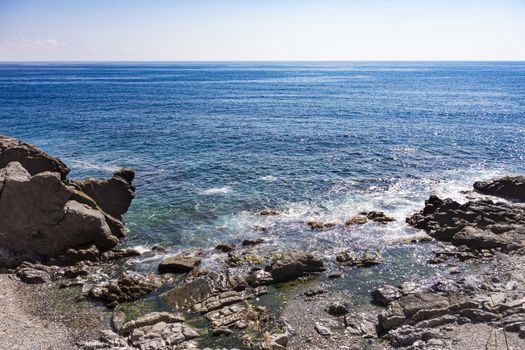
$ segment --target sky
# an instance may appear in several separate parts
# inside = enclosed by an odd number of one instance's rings
[[[389,0],[112,0],[0,0],[0,61],[193,61],[336,60],[525,60],[525,0]]]

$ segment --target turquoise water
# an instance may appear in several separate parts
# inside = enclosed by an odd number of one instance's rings
[[[400,238],[416,233],[404,224],[405,215],[421,207],[430,192],[465,200],[460,191],[470,189],[473,181],[499,175],[523,173],[525,169],[525,63],[200,63],[0,64],[0,132],[26,140],[59,157],[71,166],[71,177],[108,176],[120,166],[131,166],[137,170],[137,196],[125,218],[130,234],[129,244],[168,243],[173,251],[190,247],[211,247],[220,242],[239,241],[248,237],[264,237],[267,243],[254,251],[270,251],[286,248],[302,248],[327,257],[344,248],[386,250],[395,261]],[[363,210],[381,210],[396,218],[398,222],[386,226],[371,224],[349,229],[341,225],[347,218]],[[304,222],[313,219],[340,223],[333,230],[311,231]],[[283,210],[283,216],[261,217],[253,214],[262,209]],[[264,235],[254,229],[254,225],[266,226],[270,231]],[[402,247],[415,255],[427,248]]]

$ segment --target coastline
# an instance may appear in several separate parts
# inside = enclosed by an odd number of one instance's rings
[[[271,350],[290,349],[411,349],[431,350],[480,348],[504,336],[506,349],[519,349],[525,341],[525,176],[504,177],[487,182],[475,182],[466,203],[432,195],[425,201],[423,209],[406,217],[406,225],[421,232],[397,243],[401,246],[416,247],[424,252],[426,276],[417,271],[408,280],[396,275],[389,284],[378,275],[389,269],[410,269],[410,257],[394,260],[367,245],[364,250],[348,245],[336,253],[322,254],[313,250],[294,250],[285,245],[265,253],[257,249],[267,244],[267,227],[257,227],[259,238],[227,241],[209,249],[195,247],[175,252],[162,245],[119,249],[118,245],[127,235],[122,218],[135,194],[134,170],[126,168],[119,170],[108,180],[69,180],[67,165],[29,144],[0,136],[0,209],[4,240],[0,249],[1,284],[0,307],[5,311],[0,319],[2,344],[7,349],[21,348],[103,350],[154,350],[227,348]],[[351,215],[343,222],[307,221],[302,223],[312,234],[321,235],[336,229],[372,227],[383,230],[405,224],[386,213],[371,210]],[[278,217],[285,214],[276,208],[253,213],[259,217]],[[339,282],[350,276],[357,285],[355,289]],[[149,260],[154,267],[141,270],[139,261]]]
[[[100,330],[108,328],[111,314],[104,308],[85,301],[75,302],[73,293],[66,289],[59,289],[56,284],[36,285],[26,284],[17,280],[14,274],[0,274],[0,309],[2,313],[0,320],[0,349],[4,350],[49,349],[58,350],[81,349],[77,342],[93,339]]]

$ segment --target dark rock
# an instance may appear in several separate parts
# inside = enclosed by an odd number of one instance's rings
[[[333,279],[337,279],[342,277],[342,273],[340,272],[333,272],[328,275],[328,278]]]
[[[5,136],[0,135],[0,169],[5,167],[12,162],[17,162],[33,176],[45,172],[58,173],[61,179],[65,180],[70,170],[65,164],[58,159],[47,154],[30,144]]]
[[[264,243],[264,239],[257,239],[253,240],[247,239],[242,242],[243,247],[244,246],[250,246],[257,245],[263,243]]]
[[[468,202],[464,204],[460,204],[450,199],[443,200],[433,195],[425,203],[425,208],[407,219],[407,223],[417,228],[424,229],[429,235],[438,240],[450,242],[457,246],[465,246],[471,250],[478,251],[496,248],[506,252],[518,249],[525,246],[525,207],[516,204],[496,203],[489,200],[481,200]],[[476,254],[468,253],[463,253],[457,258],[465,259],[476,257]],[[481,257],[491,256],[481,252]]]
[[[337,254],[336,260],[341,263],[348,266],[367,267],[379,264],[381,263],[381,259],[377,253],[364,252],[359,255],[352,251],[344,251]]]
[[[17,270],[16,275],[20,280],[26,283],[31,284],[39,284],[46,283],[51,281],[51,277],[49,272],[47,271],[31,267],[24,267]]]
[[[223,252],[228,253],[234,251],[236,248],[235,244],[231,243],[229,244],[220,244],[215,247],[215,249],[219,250]]]
[[[186,273],[192,271],[196,266],[200,265],[201,261],[199,258],[188,256],[183,256],[180,255],[176,256],[172,256],[164,258],[160,263],[158,267],[160,273]]]
[[[248,283],[249,284],[254,287],[265,285],[269,285],[273,283],[274,283],[274,281],[271,273],[266,271],[262,269],[258,269],[260,270],[255,270],[250,273],[246,279]]]
[[[347,220],[345,223],[346,226],[358,225],[362,225],[366,223],[368,220],[366,216],[362,215],[356,215]]]
[[[375,302],[381,305],[387,306],[391,302],[400,298],[402,295],[398,288],[390,285],[386,285],[376,289],[371,292],[372,297]]]
[[[333,316],[339,317],[344,315],[348,313],[349,311],[348,305],[336,302],[331,304],[330,304],[326,310],[326,312]]]
[[[238,291],[240,290],[238,280],[237,278],[232,278],[233,274],[210,271],[207,275],[196,278],[188,282],[161,294],[160,298],[166,303],[171,306],[182,310],[190,308],[195,304],[203,301],[215,295],[231,290]]]
[[[88,179],[70,181],[73,186],[94,200],[99,207],[106,213],[120,221],[124,213],[126,213],[135,195],[134,188],[128,179],[133,179],[133,169],[126,168],[121,170],[113,175],[111,179],[106,180]]]
[[[395,218],[387,216],[383,212],[371,211],[372,212],[368,212],[366,216],[368,220],[369,220],[385,224],[388,223],[395,221],[396,221]]]
[[[161,283],[161,280],[159,276],[153,274],[147,275],[143,275],[137,272],[130,271],[126,271],[117,279],[99,283],[93,286],[88,293],[91,298],[104,301],[106,304],[126,302],[136,300],[149,294],[154,290],[160,287]]]
[[[495,180],[491,182],[478,182],[474,183],[475,190],[479,192],[484,194],[496,196],[504,198],[513,199],[523,202],[525,202],[525,176],[517,176],[515,177],[505,177]]]
[[[316,221],[310,221],[306,224],[313,230],[319,229],[323,229],[332,228],[336,226],[336,224],[334,223],[327,223]]]
[[[281,215],[282,213],[282,212],[275,210],[263,210],[259,212],[255,215],[264,216],[274,216]]]
[[[282,282],[289,281],[314,273],[321,272],[325,270],[323,262],[308,253],[299,251],[297,252],[291,252],[283,253],[270,265],[270,272],[275,282]]]

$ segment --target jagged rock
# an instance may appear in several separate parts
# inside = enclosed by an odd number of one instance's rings
[[[212,296],[217,295],[223,292],[232,291],[241,291],[246,287],[246,283],[243,279],[232,273],[221,273],[214,271],[210,271],[207,275],[196,278],[188,282],[161,294],[160,298],[170,306],[181,309],[187,309],[193,307],[194,304],[201,302]]]
[[[229,244],[220,244],[215,247],[215,249],[219,250],[223,252],[228,253],[234,251],[236,248],[235,244],[231,243]]]
[[[341,303],[335,302],[331,304],[330,304],[326,310],[326,312],[333,316],[339,317],[344,315],[348,313],[349,311],[348,305]]]
[[[347,250],[337,254],[336,259],[339,262],[349,266],[367,267],[379,264],[381,263],[381,259],[377,253],[364,252],[359,255],[352,251]]]
[[[255,215],[264,216],[274,216],[281,215],[282,213],[282,212],[275,210],[263,210],[259,212]]]
[[[281,350],[286,348],[288,344],[289,340],[289,336],[287,332],[286,333],[274,334],[269,335],[269,336],[268,340],[261,342],[259,346],[259,349],[264,350]]]
[[[47,154],[30,144],[5,136],[0,135],[0,169],[5,167],[12,162],[18,162],[28,171],[30,175],[34,175],[45,172],[59,173],[61,179],[65,180],[70,170],[65,164],[58,159]]]
[[[76,181],[65,181],[69,169],[63,163],[32,146],[8,137],[0,136],[0,224],[3,236],[0,245],[0,267],[11,267],[16,266],[26,259],[48,263],[58,263],[63,264],[74,263],[84,256],[72,253],[96,247],[96,257],[87,255],[90,260],[97,260],[99,253],[109,250],[118,244],[118,238],[125,236],[125,231],[120,215],[127,210],[133,196],[133,169],[123,169],[116,173],[111,180],[103,181],[94,180]],[[124,191],[129,195],[123,196]]]
[[[484,194],[496,196],[504,198],[513,199],[523,202],[525,202],[525,176],[518,176],[514,177],[505,177],[489,182],[475,182],[474,185],[475,190],[479,192]]]
[[[375,324],[371,321],[357,314],[349,314],[344,317],[345,333],[361,336],[365,338],[372,338],[376,336]]]
[[[50,272],[32,267],[25,267],[17,269],[16,276],[22,281],[29,284],[39,284],[46,283],[51,281],[51,277]]]
[[[407,223],[417,228],[424,229],[429,235],[438,240],[450,242],[459,246],[464,245],[473,250],[478,250],[490,248],[500,248],[506,252],[518,249],[525,246],[525,206],[517,204],[495,203],[489,200],[470,201],[464,204],[460,204],[450,199],[442,200],[433,194],[425,203],[425,207],[422,211],[407,218]]]
[[[186,273],[191,271],[201,263],[200,259],[196,257],[177,255],[179,256],[172,256],[164,258],[160,263],[158,267],[159,272],[164,273]]]
[[[366,214],[366,218],[369,220],[384,224],[396,221],[395,218],[387,216],[383,212],[371,211]]]
[[[308,253],[298,251],[300,252],[294,252],[282,253],[274,260],[269,269],[272,276],[275,282],[281,282],[290,281],[309,274],[325,271],[323,262]]]
[[[211,327],[214,329],[226,329],[236,323],[246,318],[245,311],[246,313],[246,308],[242,304],[239,303],[231,305],[228,305],[217,310],[211,311],[206,314],[206,318],[211,322]]]
[[[219,294],[210,296],[210,297],[200,302],[193,305],[194,311],[201,313],[205,313],[222,308],[229,305],[234,304],[247,299],[262,295],[267,293],[266,287],[257,287],[257,288],[249,290],[239,292],[234,290],[223,292]]]
[[[391,302],[400,298],[401,297],[401,293],[398,288],[390,285],[386,285],[376,289],[371,292],[372,297],[375,302],[381,305],[386,306]]]
[[[243,247],[244,246],[250,246],[257,245],[263,243],[264,243],[264,239],[257,239],[253,240],[247,239],[242,242]]]
[[[116,172],[113,177],[107,180],[89,179],[70,181],[74,187],[94,200],[99,207],[106,213],[117,220],[121,220],[124,213],[126,213],[135,195],[135,189],[132,185],[132,181],[134,177],[134,171],[128,168],[124,168]]]
[[[146,326],[151,326],[156,324],[160,322],[169,323],[183,322],[185,321],[184,317],[180,314],[165,312],[152,312],[136,319],[123,324],[119,331],[120,333],[124,334],[132,332],[134,329]]]
[[[71,194],[71,189],[62,182],[58,173],[45,172],[32,176],[18,162],[12,162],[0,171],[1,194],[0,199],[0,226],[3,230],[4,236],[1,244],[10,251],[17,252],[29,251],[43,257],[52,257],[71,247],[92,243],[101,249],[106,250],[114,246],[119,242],[112,238],[111,232],[103,216],[100,212],[74,201],[68,200]]]
[[[362,215],[356,215],[347,220],[345,223],[346,226],[358,225],[362,225],[366,223],[367,223],[368,220],[366,216]]]
[[[335,227],[337,225],[334,223],[327,223],[316,221],[311,221],[307,222],[307,225],[313,230],[323,229]]]
[[[258,269],[251,272],[246,279],[246,280],[250,285],[254,287],[273,284],[271,283],[274,283],[274,281],[271,273],[266,271],[262,269]]]
[[[118,303],[136,300],[150,293],[161,285],[161,280],[159,276],[153,274],[145,275],[132,271],[125,271],[119,278],[94,285],[89,291],[89,296],[95,299],[101,300],[112,306]]]

